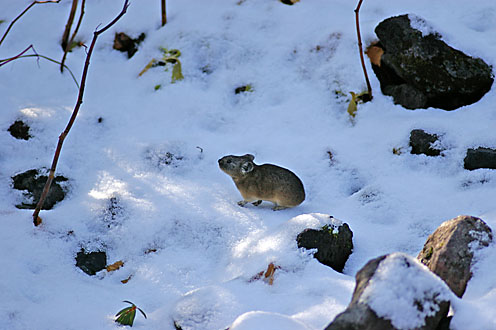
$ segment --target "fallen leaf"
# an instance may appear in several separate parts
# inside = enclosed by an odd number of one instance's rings
[[[112,264],[107,266],[106,268],[107,272],[110,272],[115,271],[122,267],[124,265],[123,261],[118,261]]]
[[[367,48],[366,53],[370,60],[372,64],[373,64],[379,67],[381,66],[381,58],[384,53],[384,51],[382,48],[375,45],[373,45]]]
[[[129,277],[123,280],[121,280],[121,283],[125,284],[129,282],[129,281],[133,276],[134,275],[130,275]]]

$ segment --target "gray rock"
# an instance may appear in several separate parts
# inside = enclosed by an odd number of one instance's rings
[[[33,169],[16,175],[12,177],[13,183],[13,188],[19,190],[23,190],[26,200],[20,204],[16,205],[17,208],[22,209],[34,209],[39,201],[48,177],[49,176],[40,174],[47,171],[43,170]],[[58,202],[62,201],[65,197],[66,193],[65,189],[59,184],[62,182],[68,181],[68,179],[62,176],[56,176],[52,182],[50,190],[46,198],[42,208],[44,210],[50,210]]]
[[[371,260],[356,274],[356,284],[352,299],[346,310],[340,314],[327,326],[325,330],[398,330],[403,327],[393,325],[394,321],[379,316],[377,311],[372,306],[369,288],[379,281],[392,281],[389,290],[398,290],[398,295],[401,295],[403,285],[407,287],[407,292],[417,292],[414,297],[401,296],[401,303],[390,299],[389,303],[394,306],[398,303],[397,312],[403,317],[414,310],[416,314],[421,314],[424,318],[413,328],[419,330],[436,329],[440,323],[446,316],[449,310],[449,299],[446,298],[446,293],[450,291],[441,281],[432,274],[423,270],[421,265],[411,257],[399,253],[379,257]],[[397,270],[400,275],[407,273],[408,277],[419,278],[416,276],[420,273],[419,283],[412,281],[399,282],[392,278]],[[385,269],[381,270],[382,275],[377,275],[378,268],[387,260],[392,261],[394,269],[384,276]],[[405,300],[409,302],[408,310],[402,310],[401,307],[405,307]],[[372,295],[383,293],[376,292],[372,291]],[[424,293],[421,285],[426,285]],[[391,262],[386,267],[391,267]],[[440,284],[439,289],[436,287]]]
[[[476,149],[468,149],[466,156],[464,159],[464,168],[468,170],[473,170],[477,169],[482,168],[496,169],[496,149],[493,149],[480,147]]]
[[[416,258],[446,282],[451,289],[458,297],[462,297],[465,291],[468,282],[472,275],[471,268],[475,251],[481,248],[488,246],[492,239],[492,232],[490,228],[484,221],[479,218],[463,215],[453,219],[446,221],[437,228],[435,232],[428,237],[423,249]]]
[[[353,234],[346,222],[339,225],[330,224],[325,226],[320,230],[312,229],[306,229],[297,236],[297,243],[299,248],[312,249],[318,249],[314,256],[318,261],[341,273],[353,249],[353,244],[352,240]]]
[[[436,134],[432,134],[428,133],[423,130],[419,129],[415,129],[411,131],[409,144],[411,147],[411,154],[424,154],[428,156],[436,156],[440,155],[441,150],[433,148],[433,144],[438,141],[438,137]]]
[[[409,109],[425,108],[432,107],[448,110],[452,110],[478,101],[492,86],[494,79],[492,68],[481,59],[471,57],[449,46],[435,32],[424,36],[422,32],[412,27],[410,18],[407,14],[386,19],[377,26],[375,31],[380,41],[378,45],[384,50],[380,66],[373,65],[374,71],[381,83],[381,89],[384,94],[392,96],[395,102]]]

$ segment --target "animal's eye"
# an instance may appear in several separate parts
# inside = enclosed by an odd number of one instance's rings
[[[228,165],[229,164],[232,162],[229,158],[227,161]]]

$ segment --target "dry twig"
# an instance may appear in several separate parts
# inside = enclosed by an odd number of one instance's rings
[[[369,100],[373,99],[372,98],[372,89],[369,80],[365,64],[362,46],[361,36],[360,32],[359,21],[359,11],[362,4],[363,0],[359,0],[358,4],[355,10],[354,9],[356,21],[357,34],[359,51],[360,55],[361,62],[367,86],[367,88],[369,96]]]
[[[49,0],[45,1],[34,1],[22,12],[10,23],[6,31],[0,40],[0,46],[4,40],[14,24],[18,20],[32,7],[37,4],[54,3],[58,3],[61,1],[59,0]]]
[[[39,213],[47,196],[54,177],[56,168],[64,140],[68,134],[75,121],[77,115],[83,100],[86,79],[90,62],[90,59],[98,36],[103,33],[116,23],[126,12],[129,5],[128,0],[125,0],[123,8],[119,14],[108,24],[104,27],[94,32],[92,41],[87,54],[80,85],[78,97],[76,104],[71,117],[64,131],[60,135],[50,170],[48,178],[39,201],[33,213],[33,221],[36,227],[41,224],[41,218],[39,217]]]

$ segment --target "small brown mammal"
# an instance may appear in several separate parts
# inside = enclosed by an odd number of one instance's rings
[[[242,206],[250,202],[257,207],[263,200],[275,203],[273,210],[279,210],[296,206],[302,203],[305,198],[305,193],[303,185],[301,181],[294,173],[287,169],[275,165],[269,164],[257,165],[253,162],[254,156],[250,154],[242,156],[227,155],[218,160],[220,169],[231,177],[244,200],[237,203]]]

